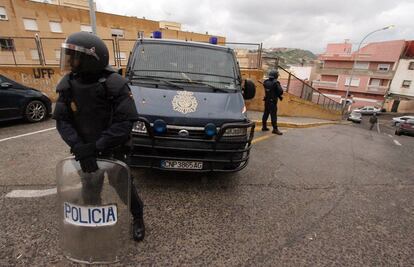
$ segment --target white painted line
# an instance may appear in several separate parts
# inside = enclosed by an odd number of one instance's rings
[[[396,140],[393,140],[396,145],[401,146],[403,145]]]
[[[393,138],[393,136],[389,134],[387,135],[391,138]]]
[[[0,139],[0,142],[2,142],[18,138],[32,135],[45,132],[49,131],[54,130],[57,128],[55,127],[51,128],[50,128],[34,132],[24,134],[10,137],[2,139]]]
[[[6,195],[5,197],[8,198],[25,198],[42,197],[52,195],[57,193],[57,189],[55,188],[51,188],[53,189],[39,190],[13,190],[7,194]]]
[[[42,197],[56,194],[57,192],[57,188],[50,188],[52,189],[36,190],[13,190],[7,194],[6,194],[5,198],[25,198]],[[78,190],[82,188],[82,183],[80,183],[70,186],[64,186],[64,188],[62,188],[62,191],[65,192],[73,190]]]

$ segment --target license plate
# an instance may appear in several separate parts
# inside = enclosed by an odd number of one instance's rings
[[[161,167],[167,169],[188,169],[201,170],[203,167],[203,162],[191,161],[179,161],[169,160],[165,160],[161,162]]]
[[[118,215],[117,212],[117,205],[93,206],[81,206],[66,202],[64,202],[63,209],[64,215],[64,219],[65,223],[71,224],[77,226],[90,227],[111,226],[116,224]]]

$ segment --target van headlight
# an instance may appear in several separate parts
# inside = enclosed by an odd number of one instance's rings
[[[138,121],[134,123],[132,130],[132,132],[142,134],[147,134],[147,131],[145,123],[142,121]]]
[[[247,135],[247,128],[228,128],[223,135],[225,137],[244,136]]]

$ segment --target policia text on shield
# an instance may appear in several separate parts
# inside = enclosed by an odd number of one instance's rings
[[[59,95],[53,117],[56,121],[57,129],[64,141],[70,146],[71,150],[82,169],[82,193],[85,203],[89,205],[99,205],[103,181],[103,176],[98,174],[99,170],[96,158],[112,158],[125,161],[127,150],[126,144],[129,140],[133,123],[138,117],[135,105],[126,80],[118,74],[108,65],[109,59],[109,52],[104,42],[95,35],[84,32],[71,34],[62,45],[61,60],[61,69],[68,72],[59,83],[56,90]],[[143,204],[138,195],[135,187],[131,184],[131,212],[134,218],[133,227],[133,238],[137,241],[143,240],[145,233],[143,218]]]

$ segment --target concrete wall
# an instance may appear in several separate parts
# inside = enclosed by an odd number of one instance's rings
[[[341,118],[340,112],[336,112],[328,110],[314,103],[307,101],[288,93],[285,93],[283,101],[279,101],[278,108],[278,114],[282,116],[296,116],[314,118],[324,119],[331,120],[340,120]],[[263,81],[263,71],[259,70],[242,70],[242,79],[249,79],[255,82],[256,86],[256,95],[254,99],[246,101],[246,106],[248,110],[263,111],[264,109],[264,104],[263,100],[264,94],[264,90],[263,85],[258,81]]]

